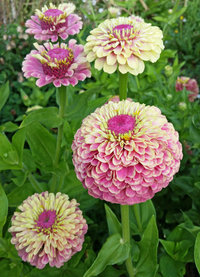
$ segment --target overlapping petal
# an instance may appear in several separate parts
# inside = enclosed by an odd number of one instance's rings
[[[78,179],[82,182],[83,186],[88,189],[88,193],[94,197],[114,203],[133,205],[133,204],[143,202],[153,197],[155,193],[166,187],[173,178],[174,174],[179,170],[180,162],[182,158],[182,146],[178,139],[179,137],[172,124],[167,122],[166,117],[162,115],[159,109],[153,106],[152,107],[126,100],[115,103],[111,101],[94,112],[83,120],[81,128],[77,131],[72,145],[73,155],[73,161]],[[120,133],[120,128],[125,133]]]
[[[74,199],[70,201],[68,196],[59,192],[55,195],[52,193],[44,192],[40,194],[35,194],[27,198],[18,208],[21,212],[15,212],[11,221],[12,225],[9,229],[12,235],[11,243],[15,245],[19,255],[23,260],[40,269],[44,268],[47,263],[52,267],[56,266],[58,268],[62,266],[67,261],[77,252],[81,250],[84,239],[84,235],[87,231],[88,227],[85,220],[82,215],[82,211],[76,206],[80,205]]]
[[[112,73],[118,68],[122,74],[129,72],[132,74],[137,75],[144,71],[144,61],[156,62],[160,56],[161,51],[164,47],[162,39],[162,31],[158,28],[142,21],[143,20],[134,16],[132,17],[121,17],[114,19],[107,19],[96,28],[91,31],[91,35],[88,36],[85,48],[86,53],[88,53],[87,58],[89,62],[95,61],[95,67],[99,70],[103,69],[105,72]]]

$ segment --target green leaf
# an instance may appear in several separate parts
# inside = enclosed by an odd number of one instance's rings
[[[60,126],[63,123],[63,119],[58,116],[59,110],[58,112],[58,108],[54,107],[47,107],[49,108],[44,108],[36,110],[32,112],[26,117],[25,118],[20,126],[20,128],[22,128],[35,121],[39,122],[46,126],[46,127],[53,128]]]
[[[26,181],[22,186],[18,187],[11,192],[11,193],[7,195],[8,201],[9,208],[10,207],[16,207],[22,204],[23,200],[27,199],[28,196],[32,195],[36,192],[34,188],[32,186],[29,181]]]
[[[155,218],[155,216],[153,215],[142,237],[141,241],[137,243],[140,251],[140,256],[139,260],[136,265],[136,277],[154,277],[158,268],[157,261],[157,257],[158,237],[158,232],[156,223]]]
[[[46,265],[45,268],[41,269],[35,268],[25,277],[59,277],[63,276],[63,269],[62,267],[60,268],[53,267],[53,268],[48,265]]]
[[[105,204],[106,217],[109,231],[109,235],[111,235],[117,233],[121,235],[122,237],[122,229],[121,224],[118,220],[116,216],[110,208],[110,207]]]
[[[3,227],[6,222],[7,215],[8,211],[8,200],[3,188],[1,184],[0,185],[0,237],[2,237],[2,233]]]
[[[4,259],[0,261],[0,272],[2,277],[20,277],[20,275],[23,265],[22,263],[18,263],[12,262],[8,259]]]
[[[87,243],[83,243],[82,250],[78,252],[74,255],[72,257],[69,261],[68,263],[69,267],[76,268],[78,265],[81,259],[84,254],[88,244]]]
[[[103,272],[99,275],[97,276],[102,277],[108,277],[106,276],[113,277],[119,277],[127,272],[126,270],[118,270],[111,266],[107,266]]]
[[[41,164],[49,167],[53,166],[54,161],[55,157],[56,145],[56,139],[50,134],[48,130],[39,123],[37,122],[32,122],[32,123],[26,126],[26,133],[27,141],[31,149],[32,153],[36,156],[38,160]]]
[[[184,264],[182,262],[173,260],[170,256],[166,255],[163,255],[160,260],[160,270],[163,276],[164,277],[182,277],[184,276],[186,272]]]
[[[70,170],[68,174],[65,177],[63,188],[61,192],[66,194],[70,197],[68,198],[75,198],[77,195],[82,193],[86,191],[86,190],[83,186],[81,182],[77,179],[76,174],[74,170]]]
[[[121,263],[127,259],[129,255],[130,249],[130,244],[127,242],[123,243],[123,241],[121,237],[118,233],[112,235],[108,238],[99,252],[97,257],[93,264],[92,265],[87,271],[84,275],[83,277],[88,277],[97,276],[109,265],[113,265],[119,263]]]
[[[25,137],[26,136],[25,131],[26,130],[22,129],[16,132],[12,138],[12,144],[15,148],[18,154],[19,159],[19,163],[22,167],[23,150],[24,149]]]
[[[100,91],[103,87],[103,86],[94,90],[93,88],[91,89],[89,89],[83,93],[80,94],[75,97],[73,102],[72,105],[68,106],[67,105],[66,113],[66,117],[65,117],[67,121],[80,118],[80,114],[82,116],[80,113],[80,110],[85,110],[85,106],[86,107],[89,100],[93,94],[100,92]]]
[[[1,144],[0,151],[0,170],[13,169],[20,169],[21,167],[19,164],[19,156],[17,152],[11,144],[7,138],[4,134],[0,133],[0,146]]]
[[[16,250],[14,245],[12,243],[11,245],[10,239],[0,238],[0,257],[9,258],[16,261],[21,261],[21,257],[18,255],[18,251]]]
[[[9,96],[9,82],[7,82],[7,83],[2,86],[1,85],[0,92],[0,112],[1,110],[5,104]]]
[[[19,127],[19,126],[15,124],[11,121],[9,121],[5,123],[0,127],[4,127],[4,130],[2,131],[7,132],[12,132],[16,131]]]
[[[198,234],[195,242],[194,255],[195,264],[200,275],[200,231]]]
[[[130,206],[130,224],[132,233],[136,235],[139,234],[143,233],[149,223],[149,222],[152,217],[152,215],[156,216],[156,212],[153,204],[151,200],[147,200],[146,202],[141,203]],[[142,229],[138,226],[137,221],[135,216],[134,205],[138,212]]]

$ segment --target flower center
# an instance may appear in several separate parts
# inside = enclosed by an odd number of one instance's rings
[[[73,63],[74,59],[73,51],[69,48],[65,49],[61,48],[53,48],[55,49],[50,49],[48,52],[42,53],[42,55],[46,60],[47,61],[42,60],[42,64],[43,70],[45,75],[54,76],[58,79],[63,78],[71,64]]]
[[[50,211],[52,210],[46,211],[46,210],[44,211],[39,215],[38,220],[36,223],[37,225],[37,227],[41,227],[42,229],[46,229],[51,228],[54,223],[55,223],[56,217],[56,211]]]
[[[117,115],[113,117],[108,120],[108,126],[109,130],[115,133],[116,135],[128,133],[129,131],[133,131],[134,130],[135,122],[135,118],[130,115],[124,114],[120,115]]]
[[[134,35],[133,26],[129,24],[120,24],[122,25],[118,25],[113,28],[113,33],[114,37],[120,39],[124,39],[128,38],[132,35]]]
[[[50,9],[46,11],[41,15],[39,16],[42,30],[49,30],[56,33],[58,29],[62,28],[63,27],[67,27],[67,17],[61,10],[57,9]]]

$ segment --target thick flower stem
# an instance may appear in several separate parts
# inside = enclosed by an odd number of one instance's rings
[[[65,86],[60,86],[62,87],[58,88],[59,104],[59,117],[63,118],[65,116],[67,97],[67,91]],[[64,121],[58,128],[58,132],[57,141],[55,158],[54,163],[54,167],[55,169],[58,165],[60,160],[61,146],[63,133]],[[53,174],[52,182],[51,184],[50,191],[55,193],[58,180],[57,176],[54,172]]]
[[[130,234],[129,217],[129,205],[121,205],[121,214],[122,232],[122,237],[124,242],[126,242],[130,243]],[[131,253],[130,253],[128,258],[125,262],[126,266],[129,276],[129,277],[133,277],[135,276],[134,269],[132,264]]]
[[[129,206],[127,205],[121,205],[121,214],[122,232],[122,237],[124,242],[126,242],[130,243],[130,234],[129,215]],[[127,89],[128,73],[124,74],[123,74],[119,72],[119,93],[120,101],[122,100],[126,100],[127,96]],[[131,254],[130,252],[129,256],[125,262],[129,277],[135,277],[134,270],[132,263]]]
[[[122,100],[126,100],[127,96],[127,87],[128,73],[124,74],[123,75],[120,71],[119,74],[119,93],[120,101]]]

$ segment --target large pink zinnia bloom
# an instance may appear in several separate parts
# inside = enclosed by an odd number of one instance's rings
[[[34,38],[38,40],[46,40],[51,39],[54,43],[60,36],[64,40],[68,38],[68,35],[73,35],[79,33],[80,29],[82,28],[82,24],[81,19],[78,15],[72,13],[75,9],[75,5],[70,3],[62,3],[57,7],[51,3],[49,7],[45,6],[42,9],[42,11],[36,10],[36,15],[32,16],[24,25],[28,28],[25,32],[34,35]]]
[[[62,266],[67,261],[77,252],[81,250],[84,239],[84,235],[87,231],[88,227],[85,220],[82,215],[82,211],[76,206],[80,205],[74,199],[70,201],[68,196],[59,192],[55,195],[52,193],[44,192],[40,194],[36,193],[25,200],[23,202],[18,208],[21,212],[15,212],[11,220],[12,225],[9,229],[12,235],[11,243],[15,245],[19,255],[23,260],[40,269],[44,268],[47,263],[52,267],[56,266],[58,268]]]
[[[191,79],[188,77],[180,76],[182,77],[178,77],[176,81],[176,86],[175,84],[176,91],[180,91],[183,90],[184,86],[188,91],[192,92],[192,93],[188,95],[188,99],[190,102],[194,102],[199,92],[199,88],[196,80],[195,79]]]
[[[61,43],[59,46],[59,43],[53,45],[50,43],[45,43],[44,46],[38,45],[36,42],[34,45],[37,50],[32,50],[25,58],[22,69],[26,78],[33,77],[39,78],[36,82],[37,86],[41,87],[52,82],[56,87],[60,87],[62,85],[67,86],[70,84],[74,86],[78,83],[79,80],[83,81],[87,77],[91,77],[90,65],[87,61],[85,56],[84,47],[76,44],[76,40],[71,39],[68,44]]]
[[[88,189],[88,193],[94,197],[114,203],[133,205],[133,204],[143,202],[153,197],[155,193],[166,187],[173,178],[173,175],[179,170],[180,162],[182,158],[182,146],[179,141],[179,137],[172,124],[167,122],[166,118],[157,107],[144,105],[126,100],[117,103],[111,102],[97,109],[83,120],[81,128],[77,132],[72,145],[73,155],[73,161],[78,179],[82,182],[83,186]]]

